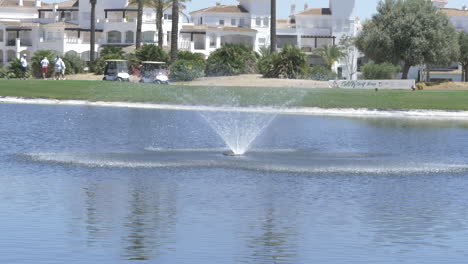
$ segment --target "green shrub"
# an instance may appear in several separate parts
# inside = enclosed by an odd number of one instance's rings
[[[11,74],[10,75],[11,78],[21,78],[23,73],[20,59],[14,59],[10,61],[10,67],[9,65],[8,70]],[[30,66],[28,64],[28,70],[26,73],[25,77],[28,78],[31,76]]]
[[[138,60],[139,62],[144,61],[153,61],[164,62],[168,63],[170,61],[170,57],[167,52],[164,51],[161,47],[151,44],[145,44],[139,49],[135,50],[135,56]]]
[[[37,50],[34,54],[31,59],[32,73],[33,76],[37,78],[42,78],[42,67],[41,62],[45,56],[49,60],[49,64],[47,78],[50,78],[54,72],[54,61],[56,57],[56,53],[54,51],[50,50]]]
[[[4,67],[1,65],[0,66],[0,78],[6,78],[10,77],[8,75],[8,70]]]
[[[390,63],[374,64],[376,63],[369,63],[365,65],[361,68],[361,70],[363,75],[363,79],[372,80],[392,79],[396,79],[396,75],[400,70],[401,68]]]
[[[187,51],[180,51],[179,53],[178,51],[177,59],[180,60],[186,60],[190,61],[194,60],[195,61],[201,61],[204,65],[206,61],[203,54],[201,53],[194,53]]]
[[[101,75],[104,73],[105,61],[108,60],[119,59],[123,59],[123,57],[119,54],[110,54],[103,56],[99,57],[92,66],[93,70],[93,72],[97,75]]]
[[[224,46],[212,52],[206,62],[206,74],[209,76],[227,76],[243,74],[250,73],[255,73],[257,69],[256,64],[257,59],[256,54],[253,50],[252,47],[244,44],[225,44]]]
[[[84,61],[78,56],[71,54],[67,54],[61,59],[64,61],[66,68],[66,74],[76,74],[83,73],[86,65],[85,61]]]
[[[176,81],[191,81],[197,78],[204,77],[204,71],[205,65],[203,61],[197,60],[192,60],[178,59],[170,66],[170,79]]]
[[[290,46],[286,46],[278,53],[274,53],[260,59],[260,63],[259,67],[263,73],[262,73],[264,77],[269,78],[286,78],[291,79],[306,78],[308,77],[309,67],[307,63],[306,55],[299,49],[295,47]]]
[[[111,46],[104,46],[100,51],[100,56],[105,56],[111,54],[118,54],[122,56],[124,56],[124,51],[123,53],[122,47],[115,46],[109,45]]]
[[[310,69],[310,77],[312,80],[323,81],[333,80],[337,79],[338,75],[332,71],[325,67],[321,66],[316,66]]]

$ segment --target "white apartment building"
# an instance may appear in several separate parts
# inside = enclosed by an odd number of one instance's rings
[[[263,47],[270,47],[270,0],[239,0],[239,5],[222,5],[218,3],[214,6],[195,11],[190,13],[194,25],[182,25],[180,49],[202,53],[207,56],[214,50],[226,43],[244,43],[253,46],[257,52]],[[277,19],[277,26],[278,48],[280,49],[286,45],[290,45],[298,47],[308,55],[310,65],[323,65],[322,59],[312,54],[314,50],[328,44],[337,44],[344,35],[356,36],[361,23],[354,16],[355,0],[330,0],[328,8],[309,8],[306,4],[303,10],[297,11],[295,5],[291,5],[291,14],[288,19]],[[345,65],[339,62],[335,65],[336,69],[342,68],[343,73],[347,72]]]
[[[72,53],[80,56],[85,60],[89,60],[90,40],[90,7],[89,0],[69,0],[52,4],[36,0],[0,0],[0,65],[5,64],[12,59],[17,58],[22,54],[32,55],[36,50],[48,49],[53,50],[60,54]],[[98,0],[96,8],[96,52],[101,47],[107,45],[132,46],[135,42],[136,21],[137,11],[136,6],[129,5],[128,0]],[[142,33],[143,43],[157,43],[156,14],[154,9],[145,7],[143,17]],[[171,8],[167,8],[164,14],[163,26],[164,34],[164,45],[169,45],[172,20]],[[188,22],[188,17],[181,12],[180,18],[183,24]]]

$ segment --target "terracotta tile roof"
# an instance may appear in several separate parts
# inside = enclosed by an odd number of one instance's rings
[[[18,4],[18,0],[0,0],[0,7],[19,7]],[[23,6],[20,8],[39,8],[35,6],[35,0],[24,0],[23,2]],[[41,7],[47,7],[52,6],[51,4],[43,1],[42,0]]]
[[[330,8],[309,8],[311,9],[307,9],[296,14],[297,15],[303,15],[320,16],[331,15],[331,12]]]
[[[235,32],[255,33],[257,32],[257,30],[249,28],[239,27],[227,27],[229,26],[223,27],[219,27],[204,25],[183,25],[182,28],[181,32],[188,31],[196,31],[205,32],[208,30],[218,31]]]
[[[277,24],[288,24],[288,22],[289,24],[288,19],[278,19],[276,20]]]
[[[248,12],[245,8],[240,5],[218,5],[216,6],[210,7],[191,12],[190,14],[203,13],[248,13]]]
[[[445,8],[441,9],[442,12],[443,13],[450,17],[457,16],[468,16],[468,11],[466,10],[451,8]]]

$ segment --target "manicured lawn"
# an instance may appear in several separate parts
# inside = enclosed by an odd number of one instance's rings
[[[315,89],[248,87],[201,87],[168,85],[170,86],[144,84],[92,81],[80,81],[0,80],[0,96],[35,98],[70,99],[96,101],[148,102],[159,103],[190,104],[209,104],[275,106],[279,105],[329,108],[367,108],[390,109],[429,109],[452,110],[468,110],[468,91],[444,91],[438,90],[420,91],[398,90],[383,90],[377,92],[370,90]]]

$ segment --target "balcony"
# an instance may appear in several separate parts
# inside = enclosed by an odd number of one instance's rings
[[[32,46],[32,40],[28,38],[22,38],[20,39],[8,39],[6,43],[6,46],[16,46],[18,41],[20,42],[20,46]]]

